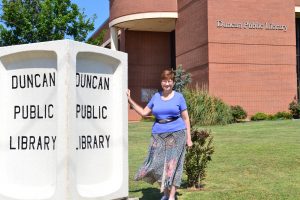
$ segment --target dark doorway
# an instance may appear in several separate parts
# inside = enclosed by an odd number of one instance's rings
[[[171,66],[173,70],[176,70],[176,47],[175,40],[176,42],[175,37],[175,31],[172,31],[170,34],[170,50],[171,56],[170,54],[171,62]]]
[[[299,103],[300,101],[300,18],[296,18],[296,51],[297,67],[297,97]]]

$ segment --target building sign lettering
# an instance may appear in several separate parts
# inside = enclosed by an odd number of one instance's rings
[[[216,22],[217,28],[224,28],[241,29],[266,30],[282,31],[286,32],[288,30],[288,26],[283,24],[272,23],[268,22],[230,22],[226,22],[222,20],[217,20]]]

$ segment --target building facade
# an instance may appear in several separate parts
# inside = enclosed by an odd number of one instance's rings
[[[169,67],[174,68],[181,64],[183,68],[192,74],[193,84],[206,88],[210,94],[220,97],[227,103],[231,105],[241,105],[251,116],[257,112],[274,113],[281,111],[287,111],[289,103],[295,99],[299,99],[299,73],[300,33],[300,0],[267,0],[263,1],[251,0],[246,1],[242,0],[166,0],[162,1],[152,0],[110,0],[110,17],[105,24],[96,31],[93,37],[97,36],[102,31],[107,29],[103,46],[123,51],[128,53],[129,75],[128,85],[132,92],[132,97],[144,107],[154,91],[160,88],[160,74],[162,70]],[[130,109],[129,119],[134,120],[140,118]]]

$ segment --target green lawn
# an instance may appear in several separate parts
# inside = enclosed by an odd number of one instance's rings
[[[213,161],[209,163],[207,177],[205,181],[205,189],[201,191],[191,191],[183,187],[178,190],[178,198],[181,200],[210,199],[214,200],[225,199],[237,199],[241,200],[248,199],[268,199],[272,200],[283,199],[300,199],[300,120],[285,120],[277,121],[252,122],[220,126],[204,127],[213,131],[215,151],[213,155]],[[160,199],[161,195],[157,184],[151,185],[140,181],[138,182],[133,181],[134,174],[142,163],[146,155],[151,131],[152,122],[129,123],[129,166],[130,172],[129,176],[130,192],[130,197],[138,197],[144,200],[153,200]]]

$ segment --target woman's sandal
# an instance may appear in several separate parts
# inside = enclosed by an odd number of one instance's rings
[[[164,195],[161,199],[162,200],[169,200],[169,197]]]
[[[177,196],[173,197],[175,198],[168,198],[168,200],[177,200]]]

